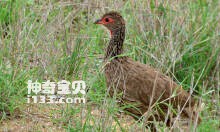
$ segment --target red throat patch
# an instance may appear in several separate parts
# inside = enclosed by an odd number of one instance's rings
[[[112,38],[112,31],[110,30],[109,29],[110,33],[110,34]]]

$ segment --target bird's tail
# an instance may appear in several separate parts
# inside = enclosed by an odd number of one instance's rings
[[[183,110],[183,114],[184,114],[194,122],[194,124],[200,124],[202,120],[199,115],[199,114],[204,108],[205,104],[203,103],[199,104],[197,104],[192,107],[188,107]]]

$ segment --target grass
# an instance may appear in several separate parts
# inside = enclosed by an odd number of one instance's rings
[[[0,2],[0,58],[0,118],[2,123],[6,122],[9,118],[12,120],[19,117],[24,117],[24,109],[28,108],[26,101],[26,85],[28,79],[43,81],[47,80],[58,81],[63,79],[71,81],[74,80],[85,80],[87,85],[88,91],[87,96],[88,102],[84,105],[76,105],[59,106],[57,111],[51,111],[46,114],[50,115],[59,114],[60,118],[50,118],[49,121],[63,128],[67,131],[120,131],[144,130],[142,123],[131,123],[131,118],[122,116],[120,118],[116,116],[120,108],[115,104],[115,100],[107,97],[106,92],[106,86],[102,68],[103,66],[102,59],[106,45],[109,40],[108,32],[102,28],[92,23],[107,11],[114,10],[120,11],[126,21],[127,29],[126,27],[125,53],[135,60],[153,66],[169,76],[187,90],[193,89],[195,97],[200,98],[206,105],[201,114],[203,121],[201,125],[197,128],[197,131],[219,131],[220,113],[219,91],[220,75],[220,40],[219,33],[220,5],[219,1],[198,0],[194,1],[187,0],[182,2],[178,1],[173,2],[169,1],[140,1],[136,2],[130,1],[105,1],[101,2],[93,0],[86,2],[40,1],[8,0]],[[159,129],[164,130],[164,126],[159,126]],[[43,111],[44,107],[38,110]],[[92,113],[97,113],[97,115],[91,114]]]

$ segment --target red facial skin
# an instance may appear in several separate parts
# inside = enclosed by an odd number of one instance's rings
[[[100,20],[98,20],[94,23],[96,24],[100,24],[105,25],[111,23],[115,22],[114,21],[112,18],[108,17],[105,17]],[[112,32],[113,31],[109,30],[111,35],[112,37]]]

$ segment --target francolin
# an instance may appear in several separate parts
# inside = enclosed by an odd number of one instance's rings
[[[110,96],[113,96],[121,93],[123,94],[119,97],[120,101],[119,100],[120,104],[128,104],[133,105],[133,107],[125,108],[125,112],[126,112],[137,120],[146,119],[147,124],[145,125],[151,127],[151,129],[155,130],[155,126],[150,122],[157,121],[161,121],[165,122],[167,126],[171,127],[175,121],[171,121],[177,117],[189,119],[199,124],[200,120],[195,109],[197,103],[194,98],[188,92],[184,91],[182,87],[173,81],[172,79],[147,65],[137,62],[126,56],[121,55],[123,52],[123,44],[125,37],[125,22],[122,16],[118,12],[114,12],[105,13],[102,18],[96,21],[95,24],[100,24],[106,27],[110,31],[111,37],[110,41],[106,50],[104,60],[106,63],[104,69],[105,75]]]

